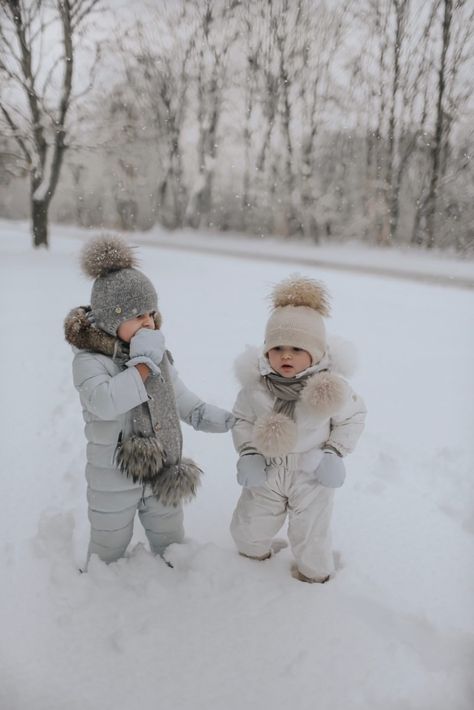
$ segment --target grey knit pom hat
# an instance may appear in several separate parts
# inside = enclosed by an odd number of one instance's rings
[[[136,268],[137,262],[132,248],[120,237],[112,235],[103,235],[92,239],[86,244],[81,253],[81,266],[85,274],[94,280],[91,296],[91,308],[96,327],[115,337],[120,324],[127,320],[132,319],[147,312],[157,312],[158,302],[156,290],[150,280]]]

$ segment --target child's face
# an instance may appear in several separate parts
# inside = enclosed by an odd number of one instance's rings
[[[291,378],[295,376],[311,366],[312,362],[310,354],[306,351],[297,347],[285,346],[278,346],[268,351],[267,355],[272,369],[284,377]]]
[[[131,319],[127,320],[121,323],[117,331],[117,335],[123,342],[129,343],[134,335],[142,328],[147,328],[153,330],[155,329],[154,312],[148,312]]]

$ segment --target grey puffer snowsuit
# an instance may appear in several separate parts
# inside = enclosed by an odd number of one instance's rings
[[[152,551],[160,555],[171,542],[181,542],[184,534],[182,505],[175,506],[165,506],[154,497],[148,487],[135,483],[120,472],[114,461],[116,448],[120,437],[127,437],[131,429],[130,410],[147,400],[148,395],[138,370],[134,367],[126,368],[122,362],[100,353],[74,348],[73,373],[74,384],[79,393],[85,424],[85,434],[87,441],[87,459],[86,472],[91,538],[88,556],[96,552],[103,561],[110,562],[122,557],[132,537],[134,517],[137,510],[147,535]],[[226,432],[230,427],[233,420],[229,412],[204,402],[184,385],[174,367],[170,366],[171,375],[179,418],[202,432]]]

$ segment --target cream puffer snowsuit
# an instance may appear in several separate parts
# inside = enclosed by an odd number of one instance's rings
[[[272,539],[283,525],[288,514],[288,537],[299,571],[309,578],[322,579],[333,572],[334,566],[331,546],[330,525],[335,490],[318,483],[315,473],[323,455],[323,449],[327,444],[343,456],[352,452],[364,427],[366,408],[360,396],[354,393],[345,380],[341,379],[346,389],[344,401],[337,405],[338,411],[328,418],[321,411],[327,410],[328,400],[324,401],[324,407],[311,406],[299,399],[295,409],[297,439],[292,451],[284,456],[266,457],[266,481],[263,486],[243,489],[231,521],[231,533],[239,551],[243,554],[254,557],[265,556],[270,551]],[[243,386],[238,395],[233,411],[237,420],[232,431],[235,448],[239,453],[255,446],[255,423],[272,412],[275,399],[262,382],[261,375],[269,371],[268,361],[259,354],[257,349],[249,349],[236,365],[237,374]],[[338,378],[335,357],[327,355],[318,365],[309,369],[316,383],[319,372],[330,372]]]
[[[182,506],[165,506],[153,496],[149,487],[135,483],[120,472],[114,461],[116,447],[120,436],[126,438],[130,430],[130,410],[148,400],[148,394],[136,367],[125,368],[123,363],[106,355],[74,348],[73,373],[74,384],[79,393],[85,422],[85,433],[87,441],[87,456],[86,477],[88,486],[87,491],[91,529],[89,556],[94,553],[107,562],[115,561],[123,555],[132,537],[134,518],[137,510],[153,552],[161,555],[169,544],[182,541],[184,535]],[[210,432],[223,432],[229,429],[229,412],[205,403],[184,385],[174,367],[169,367],[174,388],[178,413],[182,421],[193,425],[195,429]]]

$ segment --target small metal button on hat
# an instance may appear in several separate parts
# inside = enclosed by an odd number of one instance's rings
[[[120,306],[118,306],[115,308],[115,312],[118,314],[119,314],[123,311],[122,310]]]

